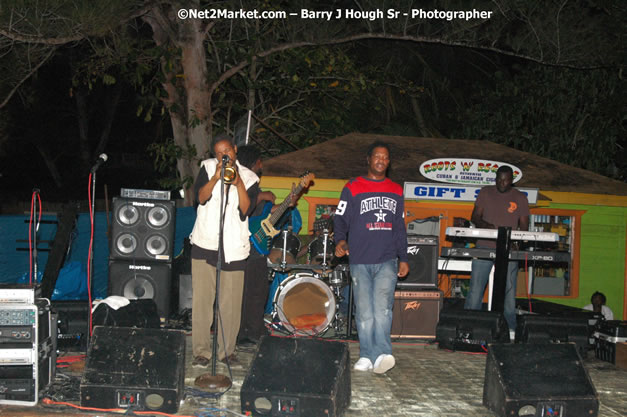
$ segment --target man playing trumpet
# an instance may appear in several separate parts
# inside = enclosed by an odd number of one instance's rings
[[[216,273],[217,269],[220,221],[220,203],[224,207],[223,218],[222,250],[219,298],[220,319],[216,328],[218,335],[218,343],[217,358],[222,361],[235,362],[235,346],[240,324],[242,296],[244,283],[244,272],[250,249],[248,221],[248,217],[254,208],[259,188],[252,186],[260,180],[255,173],[237,162],[237,147],[230,136],[219,135],[214,140],[212,149],[215,157],[202,161],[201,168],[195,183],[194,191],[197,204],[197,216],[191,236],[192,280],[193,291],[192,300],[192,323],[193,367],[207,367],[212,356],[210,327],[213,321],[213,306],[216,295]],[[224,196],[221,196],[221,168],[225,164]]]

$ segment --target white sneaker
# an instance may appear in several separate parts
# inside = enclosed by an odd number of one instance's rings
[[[386,354],[379,355],[374,364],[374,373],[381,374],[386,372],[395,366],[395,360],[394,355]]]
[[[373,369],[373,365],[370,359],[363,357],[362,357],[355,363],[354,368],[354,370],[361,371],[369,371]]]

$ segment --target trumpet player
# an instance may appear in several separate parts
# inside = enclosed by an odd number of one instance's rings
[[[201,168],[195,183],[194,190],[197,203],[197,217],[191,234],[192,282],[193,289],[192,302],[192,341],[194,358],[192,363],[193,367],[207,367],[212,357],[212,340],[210,329],[213,319],[213,306],[216,295],[216,275],[218,260],[218,254],[221,200],[224,208],[223,216],[222,251],[218,303],[220,311],[220,319],[216,330],[218,334],[217,359],[233,364],[237,362],[235,355],[236,338],[239,330],[241,315],[241,307],[246,261],[250,251],[248,217],[254,208],[259,188],[252,186],[260,180],[255,173],[237,162],[237,147],[230,136],[220,135],[214,139],[212,149],[215,157],[202,161]],[[224,195],[221,195],[222,183],[221,170],[225,164]]]

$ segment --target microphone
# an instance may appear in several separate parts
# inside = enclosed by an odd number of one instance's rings
[[[92,168],[91,167],[91,171],[92,173],[96,171],[99,167],[102,164],[108,160],[108,157],[106,153],[101,153],[103,154],[100,154],[96,162]]]

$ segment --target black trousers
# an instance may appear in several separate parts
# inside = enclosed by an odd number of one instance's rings
[[[247,339],[257,340],[263,335],[268,334],[264,321],[264,312],[269,290],[268,271],[266,257],[256,254],[250,256],[247,262],[245,271],[241,321],[238,340]]]

